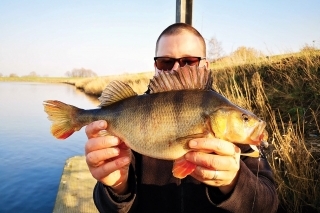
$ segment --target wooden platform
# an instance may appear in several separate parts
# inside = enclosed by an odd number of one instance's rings
[[[96,181],[91,175],[86,164],[84,156],[76,156],[68,159],[65,164],[63,173],[61,179],[58,192],[56,199],[55,204],[53,211],[55,213],[99,213],[95,206],[92,197],[94,185],[96,184]]]

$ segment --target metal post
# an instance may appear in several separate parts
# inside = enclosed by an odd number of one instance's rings
[[[193,0],[176,0],[176,23],[183,22],[181,23],[186,23],[192,25],[192,14],[193,4]]]

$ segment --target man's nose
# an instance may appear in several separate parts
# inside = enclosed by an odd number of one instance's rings
[[[173,68],[172,66],[172,71],[177,71],[177,70],[180,66],[178,61],[177,60],[174,64]]]

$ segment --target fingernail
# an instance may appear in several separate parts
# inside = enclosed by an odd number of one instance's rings
[[[113,150],[113,154],[118,155],[120,152],[119,148],[114,148]]]
[[[119,145],[119,139],[118,138],[114,136],[110,136],[108,139],[109,142],[112,146]]]
[[[99,123],[99,126],[102,130],[105,126],[105,123],[106,122],[102,121]]]
[[[193,140],[192,139],[189,143],[189,146],[192,148],[197,146],[197,142]]]
[[[241,151],[239,147],[235,146],[235,151],[236,153],[240,153]]]
[[[124,157],[122,161],[124,164],[129,163],[130,162],[130,158],[128,157]]]

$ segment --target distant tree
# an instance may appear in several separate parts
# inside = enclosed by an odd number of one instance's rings
[[[0,73],[0,77],[3,77],[3,75],[4,74]]]
[[[18,77],[18,75],[14,73],[12,73],[8,76],[11,77]]]
[[[70,71],[66,71],[65,76],[70,77],[71,77],[71,72]]]
[[[256,49],[243,46],[240,47],[232,53],[231,52],[231,57],[235,59],[239,59],[245,61],[251,60],[259,57],[263,57],[264,56],[261,52],[261,51],[256,50]]]
[[[37,77],[38,76],[36,72],[35,71],[31,71],[33,72],[30,72],[28,76],[31,77]]]
[[[98,75],[96,73],[89,69],[81,68],[79,69],[75,68],[71,71],[72,72],[68,71],[64,74],[69,77],[93,77]]]
[[[224,51],[222,47],[222,43],[217,40],[216,37],[213,36],[208,42],[208,60],[212,62],[224,56]]]

